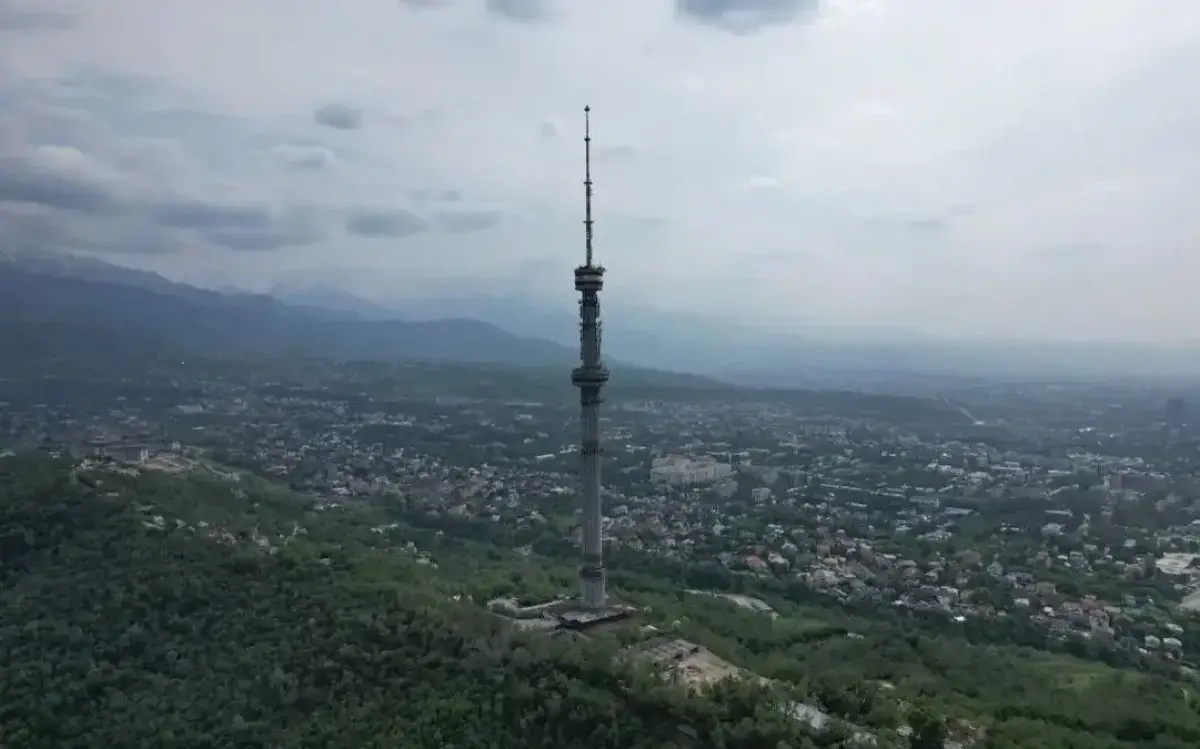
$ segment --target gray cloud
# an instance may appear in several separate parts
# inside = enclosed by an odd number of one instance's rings
[[[37,7],[33,2],[23,3],[18,0],[0,0],[0,32],[14,31],[19,32],[42,30],[65,30],[72,27],[73,21],[69,15],[55,11]]]
[[[353,213],[346,221],[345,226],[347,233],[366,238],[400,238],[412,236],[429,231],[430,227],[426,220],[414,213],[403,209],[360,211]]]
[[[549,17],[549,10],[546,0],[486,0],[485,6],[489,13],[511,20],[522,22],[530,22],[543,20]]]
[[[334,165],[336,158],[333,152],[326,148],[315,146],[306,146],[286,144],[280,144],[271,149],[272,154],[286,164],[293,167],[313,169],[324,169]]]
[[[173,228],[202,229],[217,227],[240,230],[259,231],[270,228],[272,221],[270,209],[264,206],[246,205],[213,204],[196,201],[172,201],[153,206],[146,213],[156,223]]]
[[[618,221],[627,224],[629,228],[639,231],[656,231],[666,227],[667,221],[662,217],[639,215],[617,216]]]
[[[0,203],[0,232],[4,237],[4,246],[24,251],[39,251],[62,250],[114,255],[145,255],[169,253],[179,247],[179,239],[168,233],[124,217],[89,216],[83,219],[73,215],[43,209],[21,210]]]
[[[920,219],[915,219],[905,222],[908,227],[917,233],[929,235],[937,234],[943,232],[946,228],[946,221],[936,218],[922,218]]]
[[[789,24],[813,15],[818,11],[820,0],[676,0],[676,12],[682,17],[737,33],[749,33],[764,27]]]
[[[91,215],[113,215],[124,211],[121,202],[103,184],[66,169],[57,169],[37,164],[33,158],[0,157],[0,203],[24,203]]]
[[[597,149],[596,154],[599,160],[615,162],[623,162],[632,160],[636,158],[638,154],[637,148],[631,146],[610,146]]]
[[[300,217],[292,217],[262,229],[249,229],[211,228],[204,231],[204,237],[214,244],[238,251],[270,251],[312,245],[323,239],[325,235],[316,222],[305,220]]]
[[[345,229],[350,234],[366,238],[402,238],[430,232],[436,229],[449,234],[464,234],[494,228],[502,222],[503,215],[500,211],[481,209],[464,209],[435,209],[428,219],[407,209],[369,210],[360,210],[352,212],[345,222]],[[442,202],[456,202],[460,197],[455,191],[441,191],[440,196],[453,198]],[[438,199],[439,193],[433,193],[434,199]]]
[[[548,121],[544,121],[538,124],[538,134],[542,139],[552,140],[558,137],[558,127],[552,122]]]
[[[216,202],[192,199],[177,199],[150,205],[145,210],[145,216],[153,223],[163,227],[193,231],[213,244],[235,250],[255,251],[272,250],[310,245],[324,237],[324,231],[313,213],[296,209],[280,211],[264,204]]]
[[[463,200],[463,194],[461,191],[452,189],[434,190],[424,189],[417,189],[410,192],[412,199],[423,203],[457,203]]]
[[[203,190],[181,190],[180,178],[191,168],[175,141],[160,139],[127,139],[111,144],[107,160],[69,147],[31,147],[26,142],[29,133],[6,120],[0,140],[0,213],[11,241],[61,246],[95,252],[170,252],[184,247],[207,245],[241,251],[261,252],[313,245],[328,236],[322,218],[331,212],[317,203],[303,209],[251,198],[209,198]],[[437,210],[435,224],[412,211],[352,209],[344,229],[354,236],[398,238],[437,230],[457,234],[490,228],[500,221],[499,213],[465,209]],[[281,144],[271,148],[270,153],[292,167],[321,168],[333,163],[333,153],[320,146]],[[410,191],[425,204],[440,206],[462,203],[463,193],[454,189],[427,189]],[[72,110],[77,143],[94,145],[104,134],[78,110]]]
[[[314,113],[314,122],[319,125],[340,130],[356,130],[362,126],[363,114],[361,110],[353,107],[337,104],[327,104],[318,108]]]
[[[179,278],[202,278],[220,255],[220,272],[251,285],[316,268],[341,268],[340,280],[397,294],[437,287],[463,292],[502,277],[540,301],[568,299],[562,247],[579,245],[582,201],[578,106],[595,102],[598,249],[615,274],[610,300],[652,297],[663,306],[761,325],[830,320],[845,329],[891,321],[949,338],[1007,335],[1192,339],[1200,301],[1185,289],[1199,220],[1187,202],[1200,188],[1195,146],[1200,100],[1186,95],[1200,54],[1200,5],[1183,3],[1171,14],[1146,14],[1128,0],[1093,0],[1095,23],[1080,25],[1072,8],[1048,14],[1036,0],[974,5],[948,0],[921,3],[692,0],[553,2],[553,33],[536,33],[486,13],[484,0],[408,3],[448,7],[420,14],[390,3],[314,4],[299,16],[276,0],[239,17],[244,31],[221,23],[245,3],[105,0],[102,12],[80,13],[68,28],[0,36],[0,235],[102,252],[159,252],[151,262]],[[326,101],[364,107],[356,131],[312,123]],[[750,256],[762,287],[743,294],[719,293]],[[357,237],[413,234],[412,245],[428,251],[418,265],[388,242]],[[24,0],[21,12],[84,6],[80,0]],[[61,23],[9,13],[10,24],[56,29]],[[559,138],[539,138],[539,122],[560,113]],[[324,237],[295,251],[233,253],[222,249],[294,246]],[[1099,236],[1107,250],[1080,250]],[[410,210],[408,221],[377,208]],[[437,192],[462,186],[458,201]],[[684,266],[688,284],[669,282]]]
[[[469,233],[494,228],[502,221],[503,216],[499,211],[481,210],[457,210],[453,211],[439,211],[434,214],[434,219],[437,226],[450,233]]]
[[[264,204],[209,201],[192,197],[163,197],[149,189],[138,189],[113,175],[107,175],[86,155],[72,149],[36,149],[25,155],[0,155],[0,207],[28,241],[49,241],[54,235],[49,223],[68,224],[61,233],[73,247],[98,251],[130,251],[120,240],[102,232],[95,235],[94,247],[86,247],[88,232],[80,227],[80,221],[102,221],[106,227],[120,227],[129,238],[129,244],[164,251],[176,250],[180,242],[170,242],[171,233],[155,229],[189,231],[213,244],[236,250],[264,250],[311,244],[324,236],[318,220],[309,212],[294,210],[276,211]]]
[[[1079,242],[1042,248],[1034,254],[1041,258],[1051,260],[1058,260],[1070,262],[1083,262],[1102,259],[1108,253],[1112,251],[1111,247],[1101,242]]]

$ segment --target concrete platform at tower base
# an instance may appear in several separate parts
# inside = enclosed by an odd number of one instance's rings
[[[510,599],[498,599],[488,603],[488,609],[511,622],[520,629],[545,631],[549,633],[562,632],[590,633],[608,630],[626,625],[637,609],[631,606],[615,604],[599,610],[585,609],[575,599],[562,599],[521,607]]]
[[[599,610],[567,609],[556,615],[561,628],[579,631],[591,631],[608,628],[617,625],[622,624],[636,613],[636,608],[628,606],[615,605]]]

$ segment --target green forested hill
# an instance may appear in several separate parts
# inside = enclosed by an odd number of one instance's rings
[[[0,747],[390,747],[659,747],[672,744],[741,747],[806,746],[801,730],[752,690],[732,690],[713,700],[686,699],[678,689],[611,667],[611,651],[511,636],[480,610],[447,600],[411,570],[387,576],[344,543],[342,553],[320,541],[287,544],[273,554],[244,537],[246,528],[229,525],[231,541],[206,538],[209,528],[164,517],[164,530],[152,528],[158,508],[203,512],[181,481],[153,480],[148,488],[110,478],[95,488],[71,480],[63,466],[47,461],[0,460],[0,542],[4,575],[0,590]],[[197,484],[194,492],[229,493],[229,488]],[[271,513],[260,505],[253,523],[261,526]]]
[[[544,556],[522,561],[506,549],[465,540],[453,527],[419,529],[379,508],[315,512],[297,496],[249,479],[240,486],[152,474],[72,473],[70,465],[43,458],[0,458],[0,747],[34,747],[567,747],[793,747],[845,745],[844,731],[817,735],[776,709],[784,694],[742,683],[699,698],[612,659],[620,636],[583,643],[515,635],[471,602],[502,594],[550,595],[571,584],[572,566]],[[673,584],[620,560],[612,578],[620,596],[643,607],[642,621],[670,628],[739,665],[792,686],[791,692],[879,735],[878,746],[936,747],[943,715],[954,739],[992,749],[1185,749],[1200,746],[1200,701],[1190,678],[1112,668],[1069,656],[925,635],[874,619],[772,599],[778,619],[754,614],[712,597],[687,595]],[[895,733],[909,723],[920,729],[909,743]],[[381,521],[400,526],[378,533]]]

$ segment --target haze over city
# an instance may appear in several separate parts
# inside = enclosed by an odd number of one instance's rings
[[[852,337],[982,340],[1192,342],[1200,301],[1190,290],[1200,218],[1188,206],[1200,182],[1200,106],[1186,80],[1200,65],[1200,7],[1176,3],[1168,15],[1131,1],[885,3],[866,0],[613,0],[601,4],[519,0],[367,0],[336,4],[306,0],[237,2],[4,0],[0,4],[0,230],[20,244],[88,252],[199,285],[257,290],[334,287],[389,306],[417,298],[508,297],[545,309],[571,309],[569,271],[582,253],[582,105],[595,109],[598,259],[610,268],[606,301],[616,317],[640,310],[695,314],[696,320]]]

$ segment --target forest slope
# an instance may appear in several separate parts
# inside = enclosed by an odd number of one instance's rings
[[[809,745],[797,723],[785,717],[751,686],[706,699],[688,698],[680,689],[612,667],[611,652],[514,636],[477,608],[447,600],[435,588],[422,584],[414,569],[372,575],[372,563],[349,552],[350,540],[325,544],[322,535],[269,549],[254,542],[274,522],[271,532],[286,531],[286,512],[271,514],[268,497],[242,496],[236,488],[171,480],[151,484],[158,492],[142,492],[115,476],[88,487],[56,462],[0,459],[0,659],[6,668],[0,684],[0,744],[9,747],[371,747],[660,747],[666,745],[761,747]],[[187,522],[179,516],[198,513],[216,520]],[[245,498],[247,514],[235,509]]]
[[[454,528],[417,528],[382,506],[315,512],[303,498],[250,478],[234,485],[151,473],[73,473],[67,463],[43,458],[0,458],[0,741],[7,749],[110,746],[369,747],[793,747],[845,745],[845,733],[814,734],[778,709],[783,700],[805,699],[878,735],[878,746],[941,747],[940,715],[948,715],[951,737],[991,749],[1186,749],[1200,745],[1200,705],[1188,680],[1006,646],[982,646],[905,631],[873,619],[772,599],[778,618],[755,614],[713,597],[687,595],[665,580],[624,568],[614,575],[614,595],[640,605],[642,622],[669,629],[782,686],[770,690],[747,683],[725,686],[702,698],[613,660],[621,637],[583,643],[521,637],[469,602],[500,595],[550,596],[572,584],[573,567],[546,557],[520,559],[502,547],[465,540]],[[915,726],[911,743],[897,737]]]

